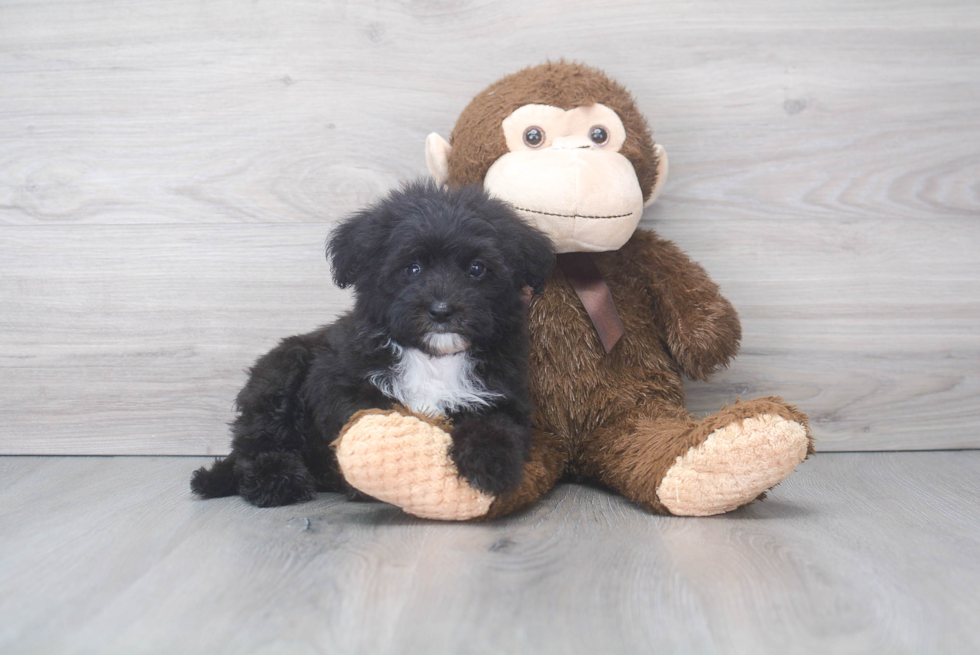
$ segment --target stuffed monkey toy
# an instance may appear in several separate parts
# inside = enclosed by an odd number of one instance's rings
[[[435,133],[426,140],[426,161],[435,180],[451,186],[482,184],[489,193],[510,202],[520,214],[551,237],[560,255],[542,294],[532,298],[528,313],[530,387],[535,408],[532,450],[520,486],[499,497],[473,486],[456,474],[449,453],[451,440],[440,422],[402,412],[371,412],[353,417],[335,445],[341,470],[351,486],[418,516],[450,520],[499,517],[530,506],[564,476],[593,479],[650,511],[661,514],[701,516],[725,513],[762,497],[767,490],[784,479],[814,450],[805,415],[776,396],[735,403],[706,418],[698,419],[686,412],[682,375],[700,381],[726,366],[737,352],[741,334],[738,315],[704,270],[671,243],[649,231],[636,229],[644,207],[654,202],[667,176],[667,159],[627,90],[595,68],[560,61],[532,67],[500,79],[478,94],[460,115],[448,143]]]

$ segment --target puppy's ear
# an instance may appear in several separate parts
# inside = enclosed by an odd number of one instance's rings
[[[554,248],[550,239],[542,232],[520,219],[520,225],[517,243],[519,244],[522,261],[524,285],[530,286],[535,294],[542,293],[551,269],[555,262]]]
[[[358,212],[343,220],[332,232],[327,242],[326,255],[330,262],[335,284],[342,289],[355,284],[367,267],[377,265],[377,252],[383,245],[380,241],[378,209],[374,207]]]

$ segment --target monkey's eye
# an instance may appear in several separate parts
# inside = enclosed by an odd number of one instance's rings
[[[483,263],[478,261],[474,261],[469,268],[469,276],[475,279],[479,279],[483,277],[486,271],[486,267]]]
[[[408,277],[414,278],[419,276],[422,272],[422,268],[418,263],[413,263],[405,268],[405,272]]]
[[[589,138],[594,144],[600,146],[606,144],[609,139],[607,129],[600,125],[592,127],[589,131]]]
[[[532,148],[540,147],[545,142],[545,134],[542,128],[531,126],[526,129],[523,136],[523,140],[526,145]]]

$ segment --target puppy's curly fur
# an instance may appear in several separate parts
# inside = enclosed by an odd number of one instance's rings
[[[391,408],[397,401],[422,413],[441,413],[453,422],[451,456],[461,476],[477,489],[499,495],[518,486],[530,449],[530,405],[527,376],[527,338],[525,328],[525,288],[541,292],[554,259],[550,240],[516,216],[509,206],[486,195],[478,186],[446,191],[430,183],[415,182],[340,223],[326,246],[336,285],[355,289],[355,307],[335,322],[309,334],[287,338],[257,361],[236,401],[238,415],[232,426],[232,452],[228,457],[194,473],[190,488],[204,499],[238,494],[257,506],[275,506],[310,500],[317,491],[348,491],[330,445],[349,418],[360,409]]]

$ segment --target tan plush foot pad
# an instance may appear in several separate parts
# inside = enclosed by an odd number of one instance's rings
[[[421,419],[394,412],[367,414],[356,419],[341,436],[336,452],[342,474],[349,484],[368,495],[401,508],[405,512],[421,518],[444,520],[465,520],[486,515],[494,498],[474,489],[461,479],[448,454],[452,439],[446,431]]]
[[[766,414],[732,423],[715,431],[702,443],[677,458],[676,462],[668,471],[657,490],[659,500],[672,514],[684,516],[708,516],[730,511],[753,500],[766,490],[785,479],[807,455],[808,443],[806,428],[799,423],[772,414]]]

